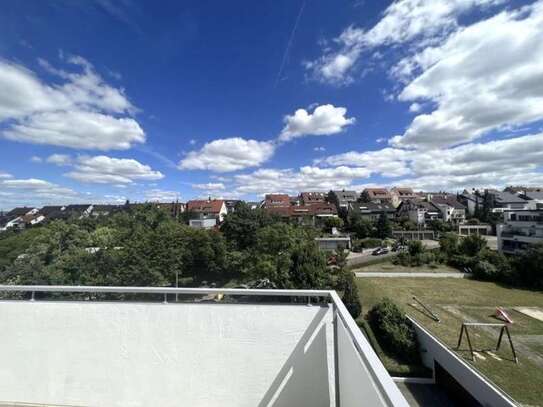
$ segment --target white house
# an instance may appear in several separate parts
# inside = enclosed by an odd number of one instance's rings
[[[523,210],[510,210],[504,211],[504,224],[497,225],[498,250],[503,253],[514,254],[527,248],[535,244],[543,242],[543,209],[527,209]]]

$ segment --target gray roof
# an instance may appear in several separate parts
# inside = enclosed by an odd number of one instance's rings
[[[526,197],[526,199],[533,200],[543,200],[543,191],[537,191],[539,192],[533,191],[535,192],[525,192],[527,193],[523,194],[523,197]]]
[[[358,198],[358,193],[354,191],[346,191],[343,190],[339,191],[333,191],[333,192],[337,197],[339,200],[356,201]]]
[[[455,197],[450,196],[446,198],[445,198],[441,196],[437,196],[437,197],[432,198],[431,202],[437,205],[447,205],[452,207],[456,209],[465,209],[465,206],[459,202],[458,201]]]
[[[395,212],[396,210],[391,204],[387,203],[380,203],[370,202],[360,203],[356,202],[349,205],[354,210],[362,212]]]
[[[497,202],[502,203],[524,203],[527,201],[526,200],[514,194],[507,192],[499,192],[495,194],[495,198]]]

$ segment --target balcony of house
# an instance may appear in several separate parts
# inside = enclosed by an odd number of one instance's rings
[[[34,404],[53,406],[248,406],[408,406],[405,400],[337,295],[334,291],[165,288],[126,287],[0,286],[0,318],[3,345],[0,349],[0,404],[17,405]]]

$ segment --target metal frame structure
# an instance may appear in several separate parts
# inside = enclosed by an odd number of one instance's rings
[[[498,342],[495,351],[498,351],[500,347],[504,331],[506,332],[510,345],[514,359],[515,363],[519,364],[518,363],[518,359],[516,353],[510,334],[507,324],[495,323],[487,323],[467,322],[463,322],[460,332],[458,343],[456,349],[459,350],[463,337],[463,333],[465,332],[469,347],[471,356],[473,362],[475,362],[474,352],[470,338],[468,330],[468,326],[482,326],[501,327]]]
[[[307,304],[311,306],[311,298],[325,298],[334,308],[334,330],[337,331],[337,317],[341,320],[364,364],[371,376],[386,404],[392,406],[407,407],[408,405],[405,399],[391,377],[386,370],[370,344],[366,339],[336,292],[332,290],[295,290],[273,289],[241,289],[219,288],[181,288],[159,287],[75,286],[47,286],[43,285],[29,286],[22,286],[0,285],[0,292],[8,292],[31,293],[30,301],[37,301],[35,294],[39,292],[60,293],[99,293],[122,294],[156,294],[164,296],[164,303],[168,305],[168,295],[196,295],[204,296],[212,294],[226,296],[273,296],[307,298]],[[339,397],[338,373],[336,369],[336,393]],[[337,406],[341,405],[338,397]],[[172,306],[177,305],[173,301]]]

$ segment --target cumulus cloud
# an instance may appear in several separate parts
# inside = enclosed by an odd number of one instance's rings
[[[3,179],[12,178],[12,175],[8,173],[1,171],[0,172],[0,179]]]
[[[110,86],[96,73],[92,65],[81,57],[71,56],[64,59],[66,63],[78,68],[80,72],[70,72],[55,68],[45,61],[40,59],[40,65],[48,72],[58,77],[62,83],[50,85],[41,80],[35,73],[20,65],[0,59],[0,124],[5,124],[5,128],[0,135],[10,140],[30,143],[47,144],[77,148],[106,150],[115,149],[129,149],[133,144],[145,142],[145,134],[139,125],[130,115],[137,110],[126,96],[123,90]]]
[[[405,150],[390,148],[386,148],[378,151],[359,152],[353,151],[320,159],[315,160],[315,164],[319,164],[331,166],[338,166],[338,165],[363,167],[375,173],[390,177],[406,175],[410,172],[408,165],[411,153]]]
[[[298,171],[291,169],[260,169],[248,174],[242,174],[234,176],[234,181],[236,185],[235,192],[240,195],[253,194],[261,195],[274,192],[297,193],[304,190],[319,190],[326,191],[333,189],[349,188],[352,184],[354,180],[367,178],[371,172],[366,168],[362,168],[341,166],[333,168],[322,168],[311,166],[303,166]]]
[[[344,131],[346,127],[355,123],[355,118],[346,118],[347,109],[343,107],[336,107],[330,104],[325,105],[317,106],[311,114],[306,109],[299,109],[292,115],[287,115],[284,119],[285,125],[279,136],[279,141],[288,141],[292,139],[309,135],[332,135]]]
[[[316,160],[315,164],[323,166],[357,166],[370,169],[384,177],[386,183],[409,185],[422,189],[455,191],[467,187],[501,187],[512,184],[536,184],[543,185],[543,133],[529,135],[480,143],[471,143],[444,150],[429,149],[425,150],[410,150],[387,148],[375,151],[359,152],[353,151]],[[398,179],[397,176],[410,177]]]
[[[225,189],[225,185],[222,183],[204,183],[202,184],[191,184],[192,188],[202,190],[210,191],[223,190]]]
[[[74,165],[73,170],[65,174],[67,176],[78,181],[86,183],[111,184],[129,184],[135,181],[150,181],[162,179],[164,176],[161,172],[153,170],[147,165],[142,164],[136,160],[132,159],[120,159],[101,155],[102,156],[82,156],[78,157]]]
[[[59,166],[64,166],[69,165],[72,163],[72,159],[69,155],[61,154],[51,154],[46,160],[47,163],[50,163]]]
[[[400,101],[431,101],[437,106],[432,112],[416,116],[403,135],[391,139],[393,145],[419,148],[451,146],[471,141],[491,131],[517,127],[543,119],[543,19],[543,2],[537,2],[530,6],[515,10],[503,12],[455,32],[441,45],[428,48],[401,61],[396,69],[396,74],[408,83],[398,96]]]
[[[275,151],[275,147],[274,143],[267,141],[260,141],[237,137],[233,138],[219,139],[205,144],[200,150],[191,151],[180,161],[178,166],[180,169],[207,170],[218,172],[229,172],[258,166],[270,159]]]
[[[396,0],[384,12],[382,17],[375,26],[368,30],[359,27],[349,26],[333,41],[334,47],[328,47],[325,53],[316,60],[304,63],[312,77],[320,81],[335,84],[346,84],[352,82],[353,78],[352,73],[357,63],[365,52],[371,52],[375,55],[381,55],[373,51],[378,47],[411,42],[415,39],[419,40],[417,46],[434,42],[456,28],[458,17],[475,7],[486,7],[502,3],[506,0]]]
[[[79,193],[69,188],[63,187],[58,185],[41,179],[32,178],[26,179],[12,179],[0,180],[0,208],[10,208],[24,205],[39,206],[45,204],[57,204],[70,203],[80,197]]]
[[[170,202],[180,200],[180,192],[176,191],[157,189],[153,189],[149,190],[146,190],[144,194],[146,201],[155,202]]]

